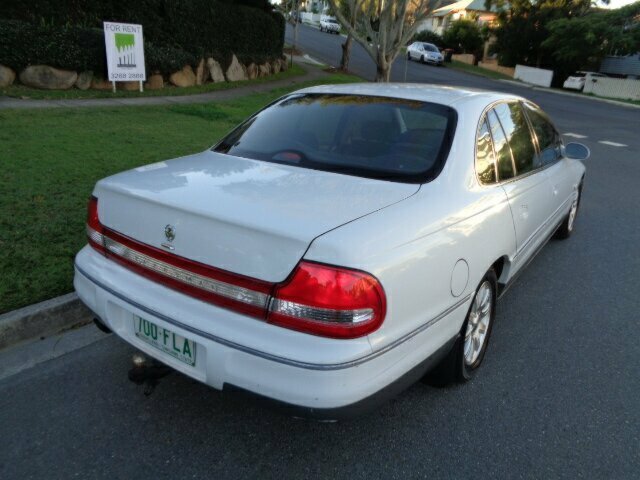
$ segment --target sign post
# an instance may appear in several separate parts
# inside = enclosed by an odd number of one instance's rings
[[[142,25],[107,22],[103,22],[104,27],[105,43],[107,58],[108,76],[108,80],[112,82],[114,93],[116,89],[116,82],[121,81],[138,81],[141,93],[143,90],[143,83],[146,79]]]

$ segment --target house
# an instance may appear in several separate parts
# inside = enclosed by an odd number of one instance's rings
[[[461,19],[467,19],[476,21],[479,25],[490,24],[495,21],[497,14],[493,7],[490,12],[485,5],[485,0],[461,0],[459,1],[439,8],[433,11],[433,13],[423,20],[418,28],[418,32],[426,30],[442,35],[451,22]]]
[[[625,78],[640,79],[640,53],[626,56],[608,56],[603,59],[599,71],[608,75],[618,77]]]

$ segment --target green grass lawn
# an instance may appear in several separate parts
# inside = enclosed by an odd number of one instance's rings
[[[295,64],[290,68],[283,72],[273,75],[252,80],[233,82],[208,83],[197,86],[180,88],[167,84],[164,89],[154,90],[147,90],[143,92],[118,90],[114,93],[112,91],[92,90],[81,90],[74,88],[67,90],[42,90],[27,87],[23,85],[15,84],[0,90],[1,95],[17,98],[40,99],[50,100],[71,99],[106,98],[129,98],[153,96],[174,96],[189,95],[236,88],[248,85],[253,85],[300,76],[306,73],[305,69]]]
[[[86,243],[84,229],[87,201],[97,180],[114,173],[142,165],[204,150],[249,115],[288,91],[309,86],[313,82],[301,82],[294,85],[221,103],[161,106],[26,110],[0,110],[0,156],[2,167],[0,183],[0,309],[1,313],[72,291],[73,256]],[[345,83],[361,80],[356,77],[334,73],[315,83]]]
[[[484,69],[477,66],[471,65],[461,62],[453,60],[451,63],[444,63],[448,68],[452,68],[458,70],[494,79],[504,79],[513,80],[513,78],[507,75],[497,72],[490,70]]]

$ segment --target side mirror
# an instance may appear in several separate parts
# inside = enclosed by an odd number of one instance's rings
[[[564,146],[565,156],[571,159],[580,160],[587,160],[590,156],[590,151],[588,147],[580,143],[575,142],[571,142]]]

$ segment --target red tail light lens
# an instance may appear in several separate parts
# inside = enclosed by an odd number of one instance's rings
[[[382,324],[386,311],[386,298],[382,287],[376,278],[366,273],[354,270],[303,261],[298,266],[290,280],[275,289],[268,317],[270,323],[312,334],[335,338],[354,338],[366,335],[376,330]]]
[[[105,254],[104,239],[104,229],[99,219],[98,212],[98,200],[96,197],[92,196],[89,201],[88,206],[88,211],[86,228],[89,244],[101,253]]]

